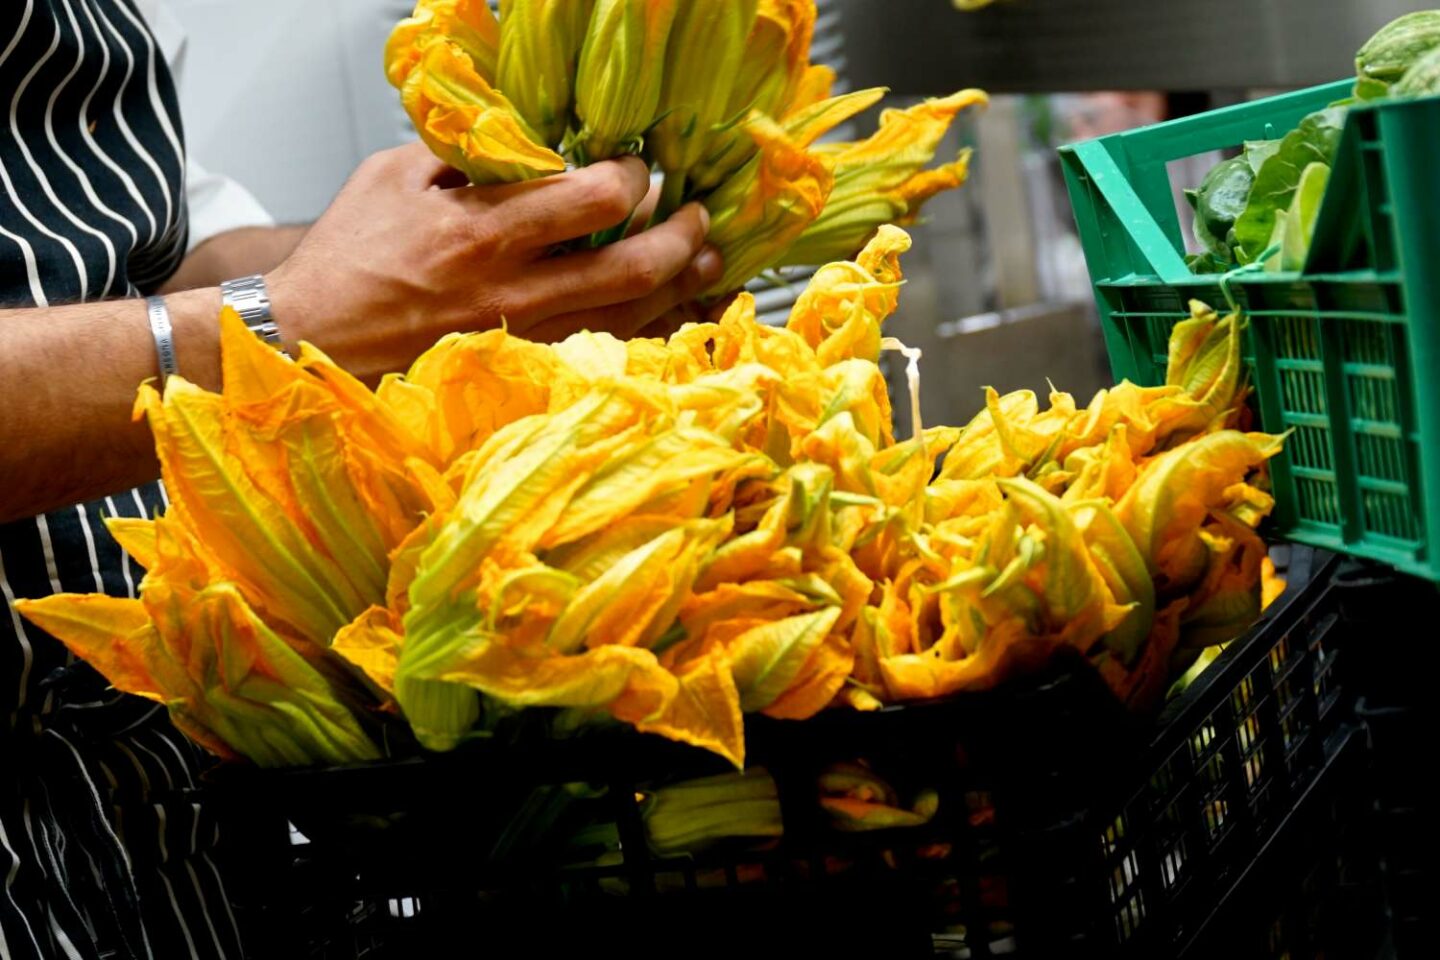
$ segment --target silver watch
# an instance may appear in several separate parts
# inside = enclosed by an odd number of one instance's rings
[[[265,342],[278,349],[284,349],[279,329],[272,315],[269,295],[262,276],[255,275],[224,282],[220,285],[223,306],[233,308],[251,331]]]

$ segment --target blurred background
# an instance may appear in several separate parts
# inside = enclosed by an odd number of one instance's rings
[[[990,110],[961,120],[941,153],[948,159],[964,145],[977,148],[971,184],[930,203],[905,266],[909,283],[887,332],[923,350],[923,415],[928,423],[963,423],[983,405],[982,388],[1047,390],[1047,379],[1084,399],[1109,379],[1084,266],[1055,155],[1059,145],[1348,75],[1355,50],[1377,28],[1402,13],[1434,5],[1418,0],[1207,0],[1203,4],[1142,0],[1002,0],[979,12],[959,13],[949,0],[822,0],[813,59],[835,65],[846,87],[887,85],[889,107],[975,85],[992,92]],[[240,180],[283,222],[307,222],[318,215],[362,157],[414,136],[381,69],[381,49],[391,26],[414,5],[403,0],[167,0],[186,38],[181,95],[191,152],[202,164]],[[1215,158],[1203,157],[1171,167],[1183,223],[1189,217],[1180,190],[1195,185]],[[782,317],[793,291],[782,286],[760,291],[762,307]],[[873,130],[875,116],[864,116],[842,138]]]

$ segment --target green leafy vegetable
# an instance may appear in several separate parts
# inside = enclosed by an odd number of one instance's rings
[[[1202,182],[1197,191],[1187,193],[1195,210],[1194,235],[1204,250],[1223,258],[1229,258],[1228,236],[1236,220],[1245,209],[1255,174],[1247,157],[1242,155],[1223,162],[1212,169]]]
[[[1247,141],[1244,147],[1244,156],[1251,168],[1252,172],[1258,174],[1265,161],[1276,154],[1279,150],[1282,142],[1281,138],[1257,141]]]
[[[1392,21],[1375,34],[1357,53],[1356,60],[1357,83],[1355,92],[1357,99],[1366,100],[1380,99],[1385,95],[1390,85],[1401,79],[1408,70],[1429,51],[1440,45],[1440,10],[1425,10],[1408,14]]]
[[[1390,95],[1395,97],[1432,95],[1440,93],[1440,47],[1436,47],[1416,61],[1390,90]]]
[[[1291,206],[1287,211],[1278,211],[1272,245],[1278,244],[1281,250],[1265,264],[1268,271],[1297,271],[1302,270],[1310,248],[1315,226],[1330,174],[1330,166],[1317,162],[1307,166],[1303,172]]]
[[[1237,260],[1242,263],[1253,262],[1269,245],[1274,234],[1277,211],[1290,209],[1303,174],[1310,165],[1318,163],[1328,167],[1332,164],[1347,112],[1345,108],[1337,106],[1313,113],[1302,120],[1299,126],[1283,139],[1274,154],[1265,159],[1256,175],[1245,210],[1234,223],[1234,244]]]

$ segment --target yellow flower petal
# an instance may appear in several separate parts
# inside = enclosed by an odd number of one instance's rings
[[[395,88],[401,88],[431,42],[443,41],[456,43],[471,59],[485,78],[494,79],[500,42],[500,29],[486,0],[417,0],[412,16],[401,20],[392,31],[385,48],[385,60],[387,77]]]
[[[548,411],[557,362],[553,349],[509,335],[501,329],[478,334],[446,339],[418,359],[406,376],[406,382],[431,392],[438,422],[433,433],[439,438],[441,464],[449,465],[462,455],[483,445],[497,430],[528,416]]]
[[[578,490],[563,515],[543,537],[541,546],[548,548],[571,542],[593,533],[648,501],[685,488],[695,479],[713,476],[749,460],[752,456],[735,450],[714,435],[694,429],[678,428],[665,432],[613,458],[603,466],[587,484]]]
[[[381,607],[371,607],[337,633],[331,648],[340,656],[359,669],[380,689],[393,696],[395,688],[395,677],[400,649],[403,643],[399,622],[391,611]]]
[[[785,117],[804,84],[804,97],[812,97],[819,78],[811,74],[808,57],[817,15],[814,0],[761,0],[745,49],[732,83],[728,116],[742,117],[753,111],[772,117]],[[754,156],[757,146],[742,130],[732,128],[715,131],[704,151],[704,161],[692,170],[691,182],[701,191],[714,189],[727,180]]]
[[[989,100],[981,90],[963,90],[949,97],[928,100],[905,110],[889,109],[882,114],[879,129],[870,139],[854,143],[826,145],[824,152],[834,163],[834,187],[824,211],[785,255],[781,265],[815,265],[850,258],[883,223],[914,223],[922,204],[937,193],[963,184],[968,175],[969,153],[964,151],[957,160],[932,171],[924,171],[956,116],[967,108],[985,105]]]
[[[1199,532],[1208,554],[1205,576],[1192,593],[1181,620],[1181,643],[1188,647],[1203,647],[1225,643],[1237,638],[1258,619],[1263,609],[1262,586],[1262,566],[1268,558],[1268,547],[1247,525],[1223,516]]]
[[[580,56],[575,94],[577,115],[582,125],[572,145],[582,164],[638,151],[645,135],[659,115],[667,46],[677,10],[676,0],[597,0]]]
[[[1121,625],[1103,637],[1105,644],[1127,667],[1133,665],[1140,649],[1151,629],[1156,610],[1155,588],[1143,557],[1111,509],[1103,502],[1093,502],[1071,507],[1077,526],[1098,572],[1104,579],[1116,604],[1134,606]]]
[[[808,147],[826,133],[879,102],[887,92],[885,88],[878,87],[860,90],[818,101],[787,114],[781,124],[787,135],[802,147]]]
[[[723,654],[718,651],[685,663],[677,672],[678,683],[673,694],[669,694],[668,685],[662,685],[660,697],[663,705],[657,709],[651,703],[652,698],[628,693],[611,706],[611,711],[617,718],[634,724],[638,730],[655,734],[713,752],[742,769],[745,761],[744,729],[738,694],[728,663]]]
[[[157,557],[155,521],[135,518],[115,517],[107,517],[104,522],[111,535],[127,554],[141,566],[148,570],[155,565]]]
[[[503,24],[495,85],[505,92],[519,113],[547,144],[558,144],[566,132],[573,106],[573,87],[578,58],[594,6],[594,0],[501,0],[500,11]]]
[[[897,308],[899,287],[903,277],[898,262],[899,255],[910,248],[909,235],[896,227],[883,228],[854,262],[831,263],[817,271],[792,308],[785,328],[801,335],[816,352],[821,366],[830,366],[844,359],[857,358],[877,362],[881,347],[881,325]],[[884,277],[878,277],[868,266],[874,266]]]
[[[440,159],[466,174],[473,183],[515,182],[564,171],[564,159],[543,145],[508,100],[477,72],[472,61],[458,46],[448,42],[436,42],[427,47],[402,87],[402,102],[421,137]]]
[[[264,469],[261,463],[247,463],[229,452],[224,430],[224,404],[219,396],[208,394],[174,376],[168,382],[164,402],[154,390],[142,387],[141,402],[145,405],[171,500],[171,514],[205,540],[205,549],[242,577],[252,595],[270,614],[292,625],[304,637],[323,643],[365,606],[346,614],[356,599],[333,560],[316,554],[293,516],[251,479],[250,469]],[[253,443],[246,452],[257,451]]]
[[[1115,510],[1152,571],[1171,589],[1185,589],[1203,574],[1207,556],[1197,533],[1208,515],[1227,506],[1226,491],[1244,479],[1248,473],[1279,452],[1279,441],[1263,435],[1225,431],[1209,434],[1160,455],[1149,461]]]
[[[931,170],[923,170],[906,180],[897,190],[896,197],[904,203],[906,212],[899,222],[903,225],[911,225],[918,221],[921,209],[928,200],[941,193],[964,185],[968,180],[972,151],[967,148],[961,152],[956,160]]]
[[[705,157],[713,132],[736,116],[730,106],[732,87],[716,79],[733,77],[741,66],[747,40],[755,21],[757,0],[693,0],[679,5],[667,47],[663,88],[656,126],[649,139],[651,151],[666,173],[667,181],[673,177],[683,181],[689,170]]]
[[[828,634],[802,667],[795,681],[774,701],[764,709],[765,715],[779,719],[802,720],[810,718],[829,705],[840,691],[853,668],[855,656],[848,642],[838,633]]]
[[[831,98],[836,79],[834,68],[821,64],[810,64],[803,73],[782,117],[788,119],[809,107]]]
[[[839,608],[832,607],[753,628],[735,639],[729,646],[729,656],[736,687],[740,694],[740,708],[746,712],[760,711],[774,704],[801,674],[814,651],[822,644],[840,616]]]
[[[1033,636],[1019,622],[1011,621],[994,629],[975,655],[959,660],[946,660],[934,653],[908,654],[881,660],[881,669],[893,700],[941,699],[959,692],[989,689],[1010,678],[1036,672],[1046,664],[1060,644],[1055,637]]]
[[[713,296],[733,291],[775,263],[824,209],[834,183],[830,160],[797,144],[774,121],[756,113],[744,124],[760,151],[705,201],[711,216],[710,242],[724,254],[726,272],[709,292]]]
[[[724,584],[688,599],[679,613],[680,621],[696,648],[707,648],[719,637],[710,637],[712,629],[725,623],[745,622],[745,630],[759,623],[782,620],[813,608],[815,601],[792,587],[773,581],[760,580],[737,584]],[[684,659],[677,654],[676,659]]]
[[[693,559],[687,572],[680,560],[687,544],[687,530],[675,527],[620,558],[595,580],[579,589],[555,622],[546,641],[550,648],[562,653],[574,653],[583,646],[594,647],[611,644],[627,646],[645,645],[642,641],[647,638],[652,642],[669,624],[654,624],[658,612],[670,605],[675,594],[687,592],[694,575]]]
[[[148,613],[141,600],[95,595],[58,594],[37,600],[17,599],[14,608],[32,623],[61,641],[72,653],[88,662],[118,690],[161,702],[181,692],[161,690],[162,683],[153,675],[146,656],[158,642]]]

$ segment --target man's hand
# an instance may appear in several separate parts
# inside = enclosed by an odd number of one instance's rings
[[[623,223],[645,196],[650,181],[641,160],[610,162],[530,183],[482,188],[453,185],[453,174],[419,145],[381,153],[365,163],[291,255],[267,275],[277,321],[289,347],[310,340],[357,375],[374,382],[387,372],[400,371],[445,333],[499,327],[536,339],[557,340],[583,328],[655,336],[686,315],[676,310],[721,276],[720,256],[703,244],[707,223],[699,206],[685,207],[666,223],[600,249],[551,256],[554,246]],[[0,523],[113,493],[158,475],[147,425],[131,421],[136,388],[158,368],[144,303],[129,300],[0,311],[5,337],[0,369]],[[187,380],[217,390],[221,379],[218,337],[219,281],[261,271],[289,251],[302,230],[281,228],[224,234],[199,248],[166,290],[180,371]]]
[[[553,255],[556,246],[623,224],[646,197],[650,179],[642,161],[632,158],[601,163],[565,174],[519,184],[482,187],[453,185],[453,173],[419,144],[379,153],[364,163],[287,260],[267,276],[275,316],[288,345],[309,340],[358,376],[373,381],[385,373],[400,370],[446,333],[508,326],[511,333],[549,342],[586,328],[630,338],[713,283],[724,271],[719,253],[703,244],[709,217],[698,203],[685,206],[665,223],[602,248]]]

